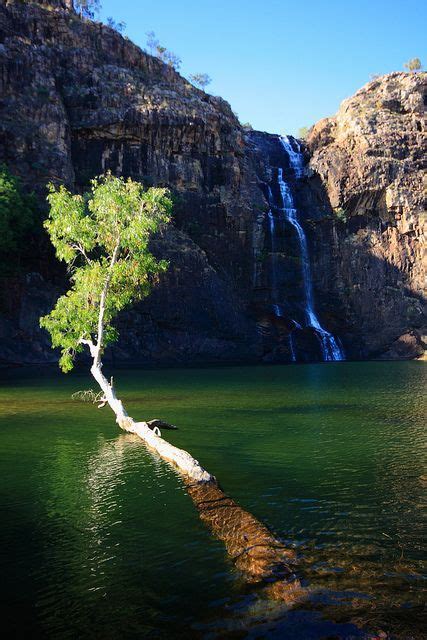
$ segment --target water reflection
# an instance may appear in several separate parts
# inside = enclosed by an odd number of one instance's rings
[[[180,477],[166,464],[148,452],[137,437],[118,433],[110,415],[67,401],[74,390],[90,384],[69,377],[8,381],[0,387],[0,406],[8,410],[0,416],[1,511],[0,543],[5,552],[2,559],[2,628],[5,636],[51,639],[182,638],[358,638],[387,637],[405,639],[423,637],[422,517],[425,432],[424,369],[421,363],[347,363],[342,365],[219,369],[119,374],[123,395],[133,415],[159,415],[179,424],[180,430],[169,435],[172,442],[189,450],[215,473],[242,509],[242,522],[250,512],[298,555],[296,566],[286,556],[284,565],[296,573],[305,595],[291,609],[286,601],[268,599],[266,590],[278,584],[287,585],[290,575],[268,576],[269,557],[260,546],[261,555],[246,556],[244,535],[230,538],[237,565],[230,560],[219,537],[240,529],[218,515],[238,509],[221,495],[191,499]],[[204,509],[216,502],[219,509]],[[256,581],[241,578],[253,574]],[[207,525],[198,517],[195,504]]]

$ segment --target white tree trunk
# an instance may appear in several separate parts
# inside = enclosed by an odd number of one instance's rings
[[[161,457],[177,466],[180,471],[188,477],[197,482],[216,482],[215,477],[209,473],[187,452],[174,446],[155,433],[146,422],[135,422],[126,412],[121,401],[117,397],[112,386],[105,377],[102,372],[102,363],[94,363],[91,368],[91,373],[98,383],[104,393],[104,397],[115,414],[118,425],[125,431],[136,434],[151,448],[155,450]]]

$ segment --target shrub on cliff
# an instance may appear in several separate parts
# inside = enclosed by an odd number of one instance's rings
[[[40,219],[40,215],[35,195],[24,193],[20,180],[10,172],[7,166],[3,164],[0,168],[0,264],[3,272],[12,273],[19,270],[21,260],[27,251],[27,235],[36,230]]]
[[[211,83],[211,79],[209,75],[205,73],[197,73],[189,76],[190,81],[195,85],[200,88],[204,91],[207,85]]]
[[[100,11],[101,5],[100,0],[74,0],[74,8],[78,14],[79,13],[80,17],[84,17],[93,19],[96,13]]]
[[[113,29],[119,33],[123,33],[126,28],[126,23],[122,21],[118,22],[115,21],[112,17],[108,17],[107,20],[107,26]]]
[[[405,67],[408,71],[413,72],[418,71],[422,69],[422,64],[420,59],[418,58],[413,58],[404,64],[404,69]]]
[[[159,43],[161,42],[156,38],[156,35],[154,31],[150,31],[146,33],[147,37],[147,47],[151,55],[153,55],[157,57],[165,63],[172,67],[177,71],[180,69],[182,62],[181,58],[177,55]]]

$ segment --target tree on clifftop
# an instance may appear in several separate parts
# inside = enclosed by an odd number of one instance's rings
[[[160,44],[160,41],[156,37],[155,31],[150,31],[146,33],[147,37],[147,42],[146,40],[147,47],[151,55],[153,55],[157,57],[165,63],[172,67],[177,71],[180,69],[182,62],[181,58],[179,56]]]
[[[190,81],[195,85],[199,87],[204,91],[207,85],[211,83],[211,79],[209,75],[205,73],[197,73],[189,76]]]
[[[101,4],[100,0],[74,0],[74,8],[78,14],[79,13],[81,17],[92,18],[93,20],[95,13],[100,12]]]
[[[404,69],[405,67],[408,71],[413,72],[418,71],[422,69],[422,64],[420,59],[418,58],[413,58],[404,64]]]

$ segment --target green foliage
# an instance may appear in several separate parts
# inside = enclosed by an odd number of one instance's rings
[[[98,340],[98,323],[103,295],[106,294],[101,349],[118,339],[117,332],[111,323],[121,310],[148,295],[159,273],[165,271],[168,265],[165,261],[159,261],[148,251],[148,244],[151,236],[170,220],[172,202],[168,191],[163,188],[150,188],[146,191],[139,183],[108,175],[92,180],[91,191],[83,196],[73,195],[63,186],[56,188],[50,184],[48,199],[50,206],[49,217],[45,224],[58,258],[68,264],[71,275],[71,289],[60,298],[51,313],[40,320],[40,325],[50,332],[53,346],[61,348],[60,366],[64,372],[72,369],[75,355],[83,350],[82,340]]]
[[[15,271],[18,267],[21,256],[25,249],[27,233],[35,229],[39,216],[39,212],[36,199],[33,194],[27,194],[23,191],[20,180],[11,174],[6,165],[0,165],[0,264],[3,273]]]
[[[333,209],[335,217],[342,222],[347,222],[348,218],[348,214],[346,210],[340,207],[337,207]]]
[[[422,69],[422,64],[420,59],[418,58],[413,58],[404,64],[404,69],[405,67],[408,71],[413,72],[418,71]]]
[[[181,58],[173,52],[168,50],[160,44],[157,48],[157,52],[156,54],[159,59],[167,65],[173,67],[177,71],[180,69],[182,62]]]
[[[247,122],[242,124],[242,128],[247,129],[245,130],[252,131],[253,129],[253,125],[252,127],[251,123]]]
[[[299,128],[298,132],[297,137],[304,140],[306,139],[309,131],[309,127],[305,126],[300,128]]]
[[[202,89],[204,91],[207,85],[211,83],[211,79],[209,75],[205,73],[197,73],[189,76],[190,81],[195,85]]]

